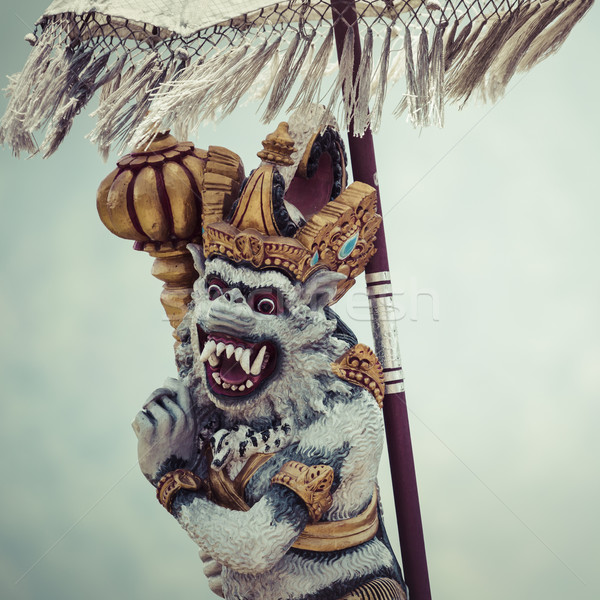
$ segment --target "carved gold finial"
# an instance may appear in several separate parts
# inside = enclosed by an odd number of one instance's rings
[[[189,242],[201,243],[202,226],[221,221],[237,196],[244,176],[242,162],[238,155],[224,148],[210,146],[208,151],[198,149],[190,142],[179,142],[167,132],[157,134],[151,143],[137,148],[131,153],[119,159],[115,170],[107,176],[101,184],[96,197],[99,216],[106,227],[117,236],[136,241],[135,248],[149,253],[155,260],[152,270],[153,275],[165,283],[160,300],[175,331],[188,310],[193,284],[197,277],[192,258],[186,247]]]
[[[294,162],[291,158],[291,154],[295,151],[294,142],[289,132],[289,127],[287,122],[281,122],[273,133],[269,134],[262,144],[264,149],[256,154],[263,161],[283,166],[290,166]]]

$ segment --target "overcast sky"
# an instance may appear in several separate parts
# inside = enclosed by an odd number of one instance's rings
[[[599,505],[600,339],[600,235],[598,78],[597,45],[600,20],[594,8],[558,54],[514,81],[507,96],[495,106],[470,104],[464,111],[448,108],[445,129],[418,131],[391,116],[390,103],[376,147],[395,291],[404,315],[399,324],[433,595],[437,599],[596,600],[600,595]],[[95,191],[118,157],[105,164],[85,137],[94,121],[83,115],[60,150],[50,159],[15,160],[7,149],[0,150],[0,278],[2,400],[0,406],[0,596],[11,600],[137,598],[147,600],[213,597],[206,587],[194,544],[155,500],[154,491],[137,470],[135,437],[129,424],[149,393],[174,371],[170,332],[159,302],[160,283],[150,275],[151,259],[105,231],[95,211]],[[257,165],[260,142],[274,127],[261,126],[249,107],[221,124],[200,129],[191,137],[197,146],[223,145],[242,155],[247,171]],[[0,25],[0,75],[21,69],[30,47],[22,41],[47,2],[4,0]],[[365,343],[372,343],[359,284],[337,308]],[[382,464],[388,530],[394,531],[393,512],[385,468]]]

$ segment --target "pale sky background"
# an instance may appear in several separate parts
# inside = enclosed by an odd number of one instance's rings
[[[595,600],[600,597],[599,451],[600,393],[600,235],[598,68],[599,12],[595,7],[557,55],[512,82],[510,93],[495,106],[471,105],[464,110],[447,109],[445,130],[416,131],[387,112],[376,146],[395,290],[407,314],[399,324],[433,595],[435,600],[560,600]],[[174,371],[170,333],[159,302],[160,283],[150,275],[152,259],[105,231],[95,211],[96,186],[114,166],[116,155],[105,165],[85,136],[94,122],[83,114],[65,143],[51,159],[15,160],[7,149],[0,150],[1,233],[0,238],[1,381],[0,428],[0,597],[12,600],[138,598],[146,600],[210,599],[194,544],[160,505],[136,466],[136,441],[129,424],[149,393]],[[221,124],[200,129],[190,138],[200,147],[223,145],[241,154],[248,170],[259,164],[255,154],[268,132],[248,107]],[[48,1],[2,0],[0,75],[20,71],[30,47],[22,40]],[[336,308],[364,342],[371,343],[363,298],[357,296]],[[395,529],[388,479],[382,462],[388,530]],[[432,299],[422,295],[417,311],[409,299],[425,289],[435,297],[439,320],[432,319]]]

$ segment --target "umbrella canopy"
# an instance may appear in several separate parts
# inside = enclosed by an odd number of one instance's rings
[[[452,101],[462,103],[474,95],[496,100],[516,71],[527,69],[555,51],[591,5],[593,0],[510,0],[470,1],[370,0],[355,2],[364,50],[359,66],[353,63],[353,29],[349,26],[337,78],[328,81],[334,26],[344,19],[332,11],[328,0],[302,0],[279,3],[257,0],[210,1],[204,0],[97,0],[55,0],[38,22],[36,32],[27,38],[34,47],[22,73],[14,77],[8,90],[12,100],[0,125],[0,141],[19,151],[54,153],[70,129],[73,120],[98,91],[97,125],[91,136],[105,155],[116,141],[124,149],[157,128],[170,127],[181,138],[202,120],[215,119],[230,113],[244,98],[264,98],[263,120],[270,121],[283,109],[317,101],[340,110],[343,123],[353,122],[355,134],[379,127],[385,96],[393,94],[398,115],[406,111],[414,125],[443,124],[444,103]],[[46,130],[39,148],[33,137],[37,130]],[[405,85],[390,89],[400,79]]]

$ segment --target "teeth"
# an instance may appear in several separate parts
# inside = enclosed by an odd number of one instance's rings
[[[243,352],[239,361],[241,366],[246,373],[250,373],[250,357],[251,353],[250,349],[245,349]]]
[[[258,354],[251,367],[250,372],[253,376],[259,375],[261,370],[266,351],[266,346],[263,346],[260,350]]]
[[[213,340],[209,340],[205,345],[199,359],[202,362],[206,362],[210,356],[214,353],[215,348],[217,347],[215,342]]]
[[[217,342],[213,340],[208,340],[204,347],[200,357],[201,362],[208,362],[213,368],[218,366],[221,362],[220,357],[224,352],[228,359],[234,356],[236,360],[247,374],[255,376],[259,375],[262,369],[263,364],[267,355],[267,346],[262,346],[251,365],[250,363],[252,350],[241,346],[236,347],[232,344],[226,344],[223,342]],[[229,389],[241,391],[252,389],[254,384],[250,378],[244,384],[238,385],[229,384],[223,381],[218,372],[213,372],[212,377],[217,384],[225,389]]]

